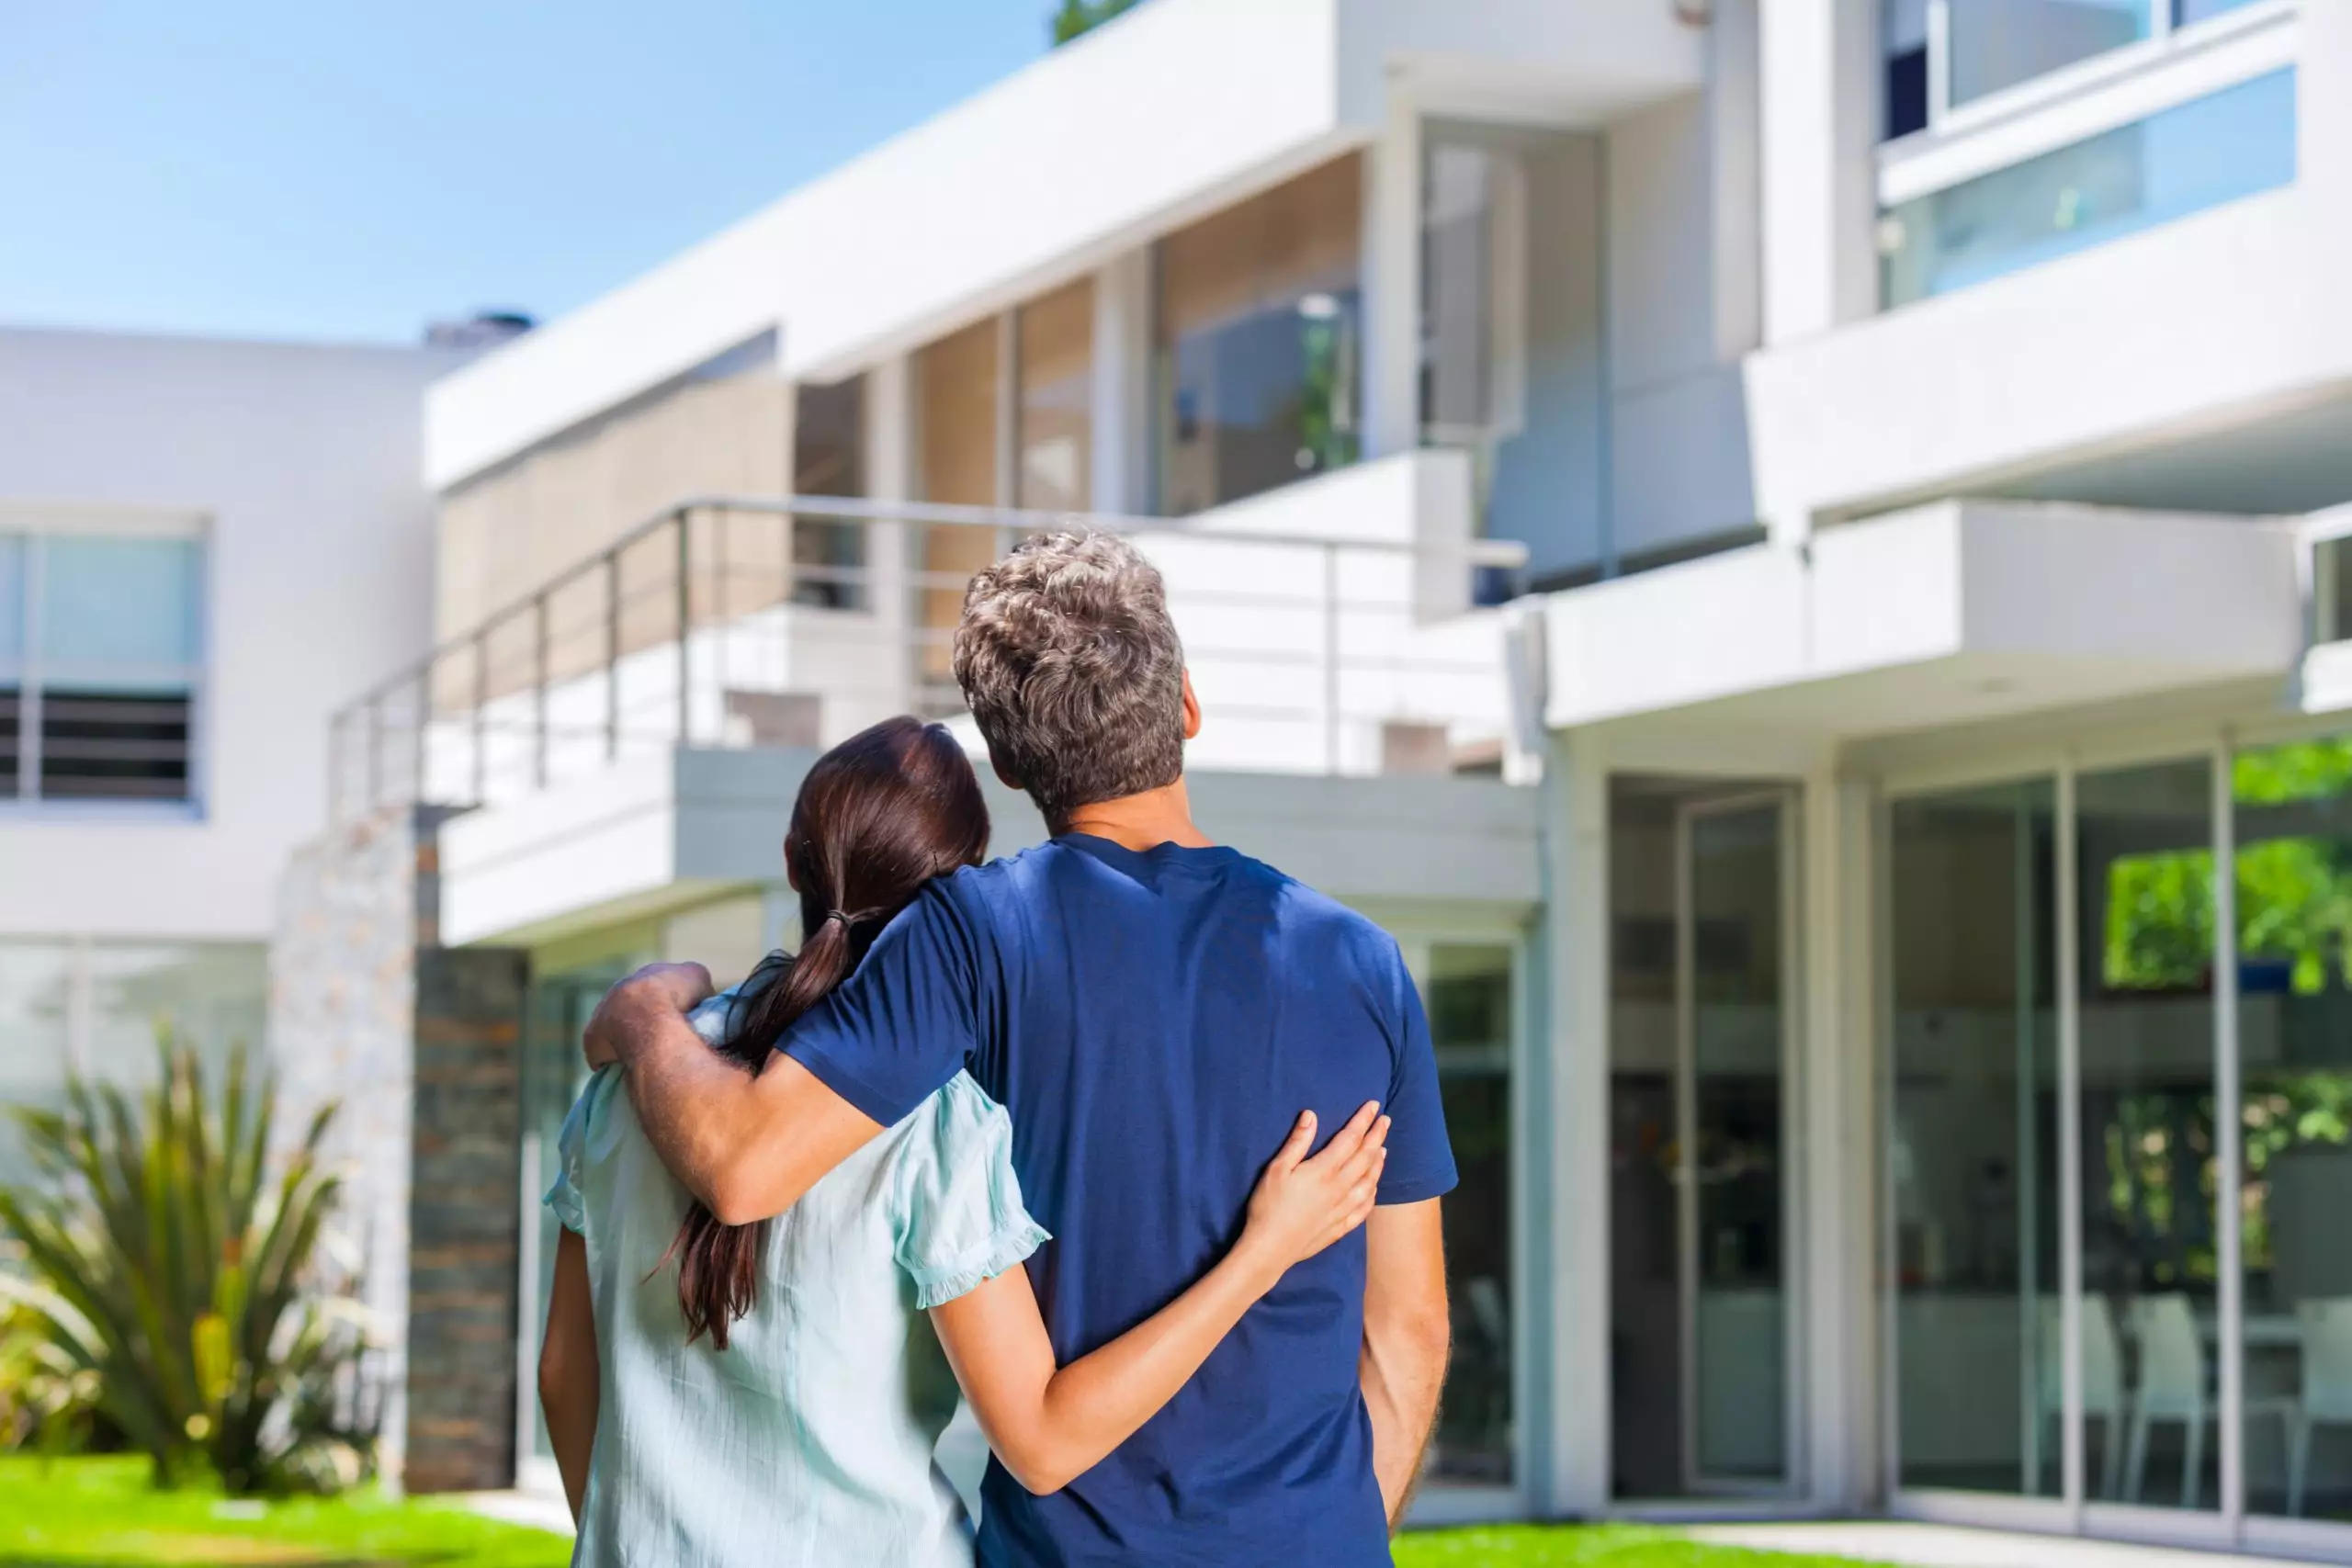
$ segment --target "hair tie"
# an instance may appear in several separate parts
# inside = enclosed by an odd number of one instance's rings
[[[851,916],[841,910],[835,909],[828,912],[820,922],[820,926],[834,921],[840,921],[845,928],[854,924]]]

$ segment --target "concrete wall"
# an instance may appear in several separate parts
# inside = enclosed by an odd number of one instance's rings
[[[682,500],[710,495],[782,496],[792,492],[793,389],[764,364],[727,374],[684,380],[558,437],[446,495],[440,508],[435,620],[436,641],[458,637]],[[601,616],[571,639],[601,651]],[[644,570],[673,581],[673,563],[654,559]],[[599,605],[582,601],[582,611],[593,615]]]
[[[323,826],[329,712],[423,649],[431,630],[431,511],[420,477],[418,408],[424,386],[463,356],[424,350],[316,347],[54,332],[0,331],[0,528],[115,510],[202,516],[209,541],[206,615],[210,660],[200,719],[202,818],[175,809],[36,808],[0,816],[0,932],[264,940],[271,931],[276,882],[290,851]]]

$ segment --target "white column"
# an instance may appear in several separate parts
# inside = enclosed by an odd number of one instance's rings
[[[1714,347],[1717,359],[1728,365],[1758,346],[1761,338],[1759,108],[1760,0],[1713,0],[1713,20],[1709,31],[1708,132]]]
[[[1842,777],[1826,758],[1804,780],[1801,838],[1803,1067],[1792,1131],[1800,1153],[1804,1197],[1799,1273],[1790,1308],[1802,1314],[1804,1445],[1799,1458],[1813,1502],[1839,1511],[1866,1506],[1880,1495],[1881,1306],[1877,1297],[1877,1016],[1874,960],[1878,945],[1872,894],[1874,806],[1869,784]]]
[[[1545,1136],[1532,1152],[1536,1212],[1549,1217],[1539,1291],[1530,1295],[1551,1326],[1542,1385],[1544,1409],[1535,1414],[1526,1470],[1532,1504],[1552,1517],[1589,1513],[1607,1505],[1611,1489],[1609,1134],[1608,779],[1599,736],[1588,733],[1556,738],[1544,785],[1544,924],[1540,953],[1548,1031],[1529,1091],[1542,1109]]]
[[[900,503],[911,498],[914,489],[915,447],[910,360],[901,355],[878,363],[865,374],[863,441],[865,490],[870,501]],[[896,657],[884,679],[891,683],[899,710],[910,705],[914,689],[910,529],[903,522],[877,522],[867,525],[865,564],[867,594],[876,625],[893,635]]]
[[[2352,6],[2321,0],[2302,6],[2297,21],[2300,39],[2297,64],[2298,184],[2308,195],[2306,209],[2324,253],[2335,256],[2352,254]]]
[[[1873,0],[1776,0],[1761,11],[1758,41],[1761,336],[1767,348],[1816,334],[1872,313],[1876,303],[1874,150],[1880,120],[1877,7]],[[1812,498],[1779,489],[1761,474],[1757,507],[1775,541],[1794,546],[1810,537]]]
[[[1759,44],[1763,336],[1768,344],[1787,343],[1867,315],[1875,309],[1875,147],[1880,117],[1876,5],[1871,0],[1777,0],[1764,11]]]
[[[1157,512],[1152,492],[1152,272],[1150,250],[1140,247],[1114,259],[1096,274],[1093,287],[1091,508],[1100,513],[1149,515]]]
[[[1411,450],[1419,445],[1419,339],[1421,151],[1419,110],[1400,89],[1391,86],[1382,132],[1363,154],[1362,360],[1362,448],[1366,458]]]

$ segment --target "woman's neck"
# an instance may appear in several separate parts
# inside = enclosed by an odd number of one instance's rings
[[[1192,818],[1185,783],[1181,777],[1168,786],[1077,807],[1054,827],[1057,834],[1083,834],[1102,839],[1140,852],[1168,843],[1194,848],[1211,847],[1213,841],[1198,829]]]

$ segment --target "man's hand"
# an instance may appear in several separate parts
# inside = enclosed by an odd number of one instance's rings
[[[582,1049],[591,1071],[616,1062],[626,1066],[653,1027],[684,1014],[715,993],[707,968],[696,963],[655,963],[635,972],[612,987],[595,1008],[583,1032]]]

